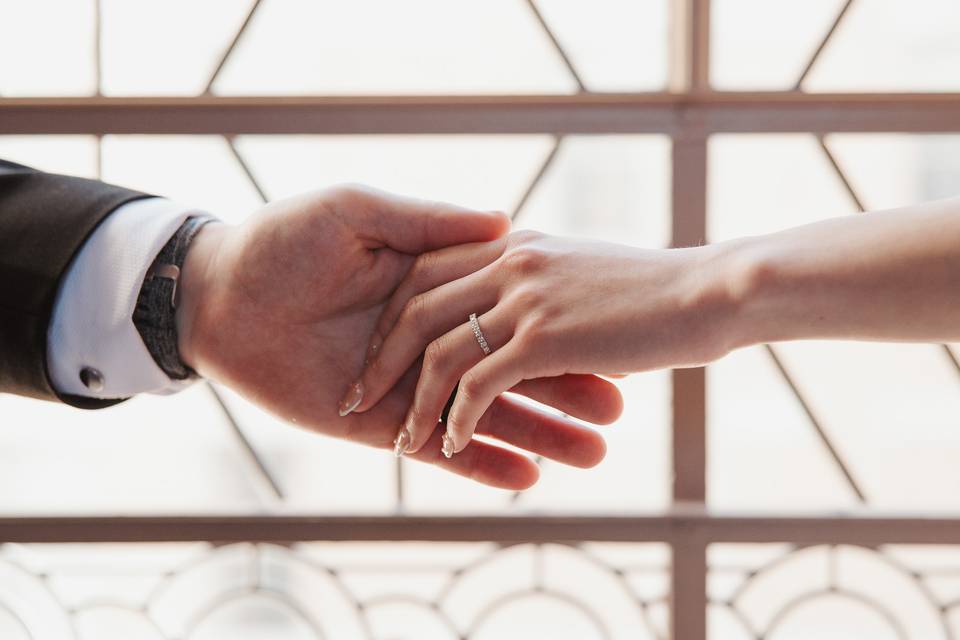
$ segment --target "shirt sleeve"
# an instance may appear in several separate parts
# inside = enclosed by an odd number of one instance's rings
[[[155,362],[143,342],[133,322],[132,316],[147,270],[164,245],[188,217],[203,213],[161,198],[140,199],[123,205],[109,215],[86,241],[70,265],[59,287],[48,332],[47,364],[51,382],[57,393],[102,399],[119,399],[145,392],[165,394],[173,393],[189,385],[189,381],[172,381]]]

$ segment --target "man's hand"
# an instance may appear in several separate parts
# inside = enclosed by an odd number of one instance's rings
[[[181,358],[202,375],[225,384],[280,417],[312,430],[382,448],[390,448],[411,402],[419,370],[417,362],[373,410],[340,417],[337,403],[364,366],[366,348],[382,308],[419,255],[445,246],[493,240],[506,232],[510,223],[503,215],[468,211],[445,204],[406,199],[359,187],[338,187],[272,203],[240,228],[211,223],[197,236],[184,266],[178,318]],[[554,416],[504,396],[496,400],[480,420],[477,432],[571,465],[592,466],[603,457],[605,446],[598,434],[567,419]],[[413,456],[490,485],[515,489],[528,487],[539,477],[536,465],[522,454],[482,441],[449,461],[440,454],[440,429],[432,443]],[[621,400],[615,386],[593,376],[569,376],[539,382],[517,391],[576,416],[600,423],[614,420],[620,412]]]

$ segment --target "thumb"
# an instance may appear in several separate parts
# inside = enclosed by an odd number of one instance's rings
[[[458,244],[489,241],[500,237],[509,231],[511,221],[505,214],[498,212],[481,212],[446,203],[410,198],[371,190],[373,201],[370,210],[370,227],[375,238],[396,251],[409,254],[418,254]]]

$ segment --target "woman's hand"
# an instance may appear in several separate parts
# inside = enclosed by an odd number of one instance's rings
[[[397,439],[397,451],[416,452],[430,439],[449,395],[459,383],[457,397],[449,413],[443,452],[449,456],[467,447],[480,418],[501,392],[519,390],[532,397],[566,374],[623,373],[672,366],[695,366],[719,357],[729,349],[724,326],[732,305],[725,286],[711,286],[708,275],[716,252],[712,247],[650,251],[610,244],[574,241],[524,231],[490,242],[448,248],[420,256],[380,316],[368,354],[369,363],[359,380],[365,393],[357,411],[372,409],[422,354],[423,365],[412,404]],[[606,423],[618,417],[621,406],[597,407],[570,397],[570,408],[556,407],[595,423]],[[491,353],[486,357],[467,319],[474,312]],[[598,386],[610,383],[586,375]],[[577,408],[590,405],[592,411],[577,413]]]
[[[648,251],[607,244],[577,242],[524,232],[484,243],[447,248],[420,256],[383,311],[360,383],[367,391],[358,409],[363,412],[378,403],[422,353],[424,361],[413,402],[398,438],[398,449],[416,451],[425,444],[452,389],[459,382],[459,392],[449,415],[444,454],[462,450],[469,442],[480,415],[501,392],[512,389],[535,397],[544,389],[557,389],[550,381],[586,380],[593,384],[607,384],[597,378],[576,375],[592,372],[625,372],[705,364],[735,348],[759,343],[806,339],[843,339],[955,343],[960,335],[960,197],[863,216],[837,218],[776,233],[694,248]],[[593,402],[589,411],[566,411],[597,424],[615,418],[620,406]],[[466,319],[475,312],[492,353],[486,357]],[[579,395],[574,392],[553,405],[560,409]]]

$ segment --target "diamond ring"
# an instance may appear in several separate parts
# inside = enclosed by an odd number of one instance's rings
[[[490,355],[491,350],[480,328],[476,313],[472,313],[469,317],[469,324],[479,345],[485,356]]]

